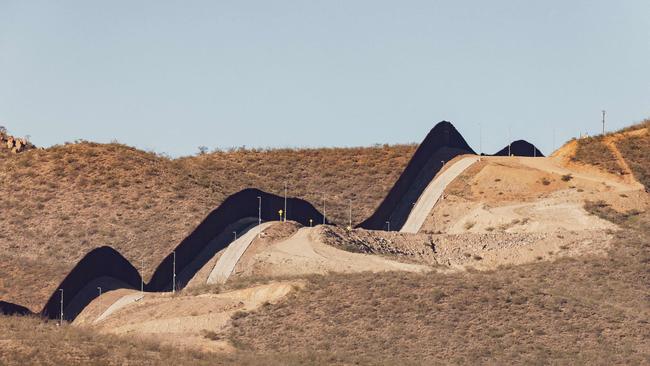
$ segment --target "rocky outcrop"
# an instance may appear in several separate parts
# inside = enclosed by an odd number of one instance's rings
[[[0,129],[0,149],[4,150],[5,149],[15,154],[23,152],[35,148],[35,146],[29,142],[26,138],[19,138],[12,136],[8,134],[4,131]]]

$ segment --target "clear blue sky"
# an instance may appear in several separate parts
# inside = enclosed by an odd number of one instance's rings
[[[484,152],[493,152],[507,144],[509,127],[513,138],[526,138],[548,153],[552,148],[555,129],[557,144],[581,132],[596,133],[600,128],[600,110],[606,109],[611,130],[650,116],[650,0],[442,1],[303,1],[56,1],[0,0],[0,123],[19,136],[30,134],[37,145],[45,146],[80,139],[108,142],[114,139],[130,145],[178,156],[196,153],[199,144],[213,148],[245,145],[251,147],[353,146],[386,143],[419,142],[438,120],[451,120],[475,149],[479,149],[478,123],[482,123]]]

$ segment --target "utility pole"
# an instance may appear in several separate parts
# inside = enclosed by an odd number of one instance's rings
[[[287,214],[287,183],[285,180],[284,198],[284,220],[282,221],[286,222]]]
[[[60,321],[59,325],[61,326],[63,325],[64,309],[64,291],[63,289],[59,289],[60,293]]]
[[[602,110],[602,133],[604,136],[605,132],[605,123],[606,111],[604,110]]]
[[[258,238],[261,238],[261,196],[257,196],[258,202]]]
[[[174,250],[173,252],[173,276],[172,291],[173,295],[175,293],[176,285],[176,254]]]
[[[101,287],[98,286],[97,288],[99,293],[99,297],[101,297],[102,293],[102,291]]]

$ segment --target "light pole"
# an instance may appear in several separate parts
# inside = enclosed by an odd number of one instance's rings
[[[257,196],[258,202],[258,238],[261,238],[261,196]]]
[[[176,254],[174,250],[173,252],[173,276],[172,291],[173,295],[175,293],[176,285]]]
[[[391,232],[390,231],[390,221],[386,221],[387,227],[387,231]]]
[[[604,110],[602,110],[602,133],[604,136],[605,132],[605,121],[606,111]]]
[[[445,162],[443,159],[441,162],[442,167],[440,168],[444,167],[445,163]]]
[[[59,325],[61,326],[63,325],[64,309],[64,291],[63,289],[59,289],[60,293],[60,321]]]
[[[508,130],[508,143],[509,141],[508,148],[508,155],[510,158],[511,154],[511,128],[509,125]]]
[[[323,193],[323,225],[327,224],[326,223],[326,206],[325,197],[325,193]]]
[[[280,220],[280,222],[282,222],[283,216],[283,211],[281,208],[278,212]]]
[[[141,262],[141,272],[142,270],[141,277],[141,293],[145,292],[144,291],[144,259],[142,259]]]
[[[313,219],[309,219],[310,227],[314,226],[313,225]]]
[[[349,230],[352,230],[352,201],[350,198],[349,203]]]
[[[99,293],[99,297],[101,297],[102,293],[102,291],[101,287],[98,286],[97,288]]]
[[[287,183],[285,180],[284,198],[284,220],[282,221],[286,222],[287,212]]]
[[[237,232],[235,231],[233,231],[234,237],[234,241],[238,240],[237,239]]]

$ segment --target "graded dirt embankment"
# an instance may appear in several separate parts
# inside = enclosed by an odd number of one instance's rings
[[[236,240],[223,250],[207,280],[207,284],[218,284],[226,282],[233,272],[236,265],[242,256],[256,237],[261,236],[261,233],[267,228],[273,224],[273,222],[268,222],[256,226],[247,232],[241,237]]]
[[[99,298],[90,303],[87,307],[73,323],[73,325],[92,329],[101,333],[123,335],[137,335],[155,340],[164,344],[207,351],[230,351],[233,347],[224,339],[219,339],[220,335],[238,313],[243,314],[279,301],[293,290],[305,286],[303,281],[282,281],[256,286],[249,288],[221,293],[205,293],[197,296],[180,293],[176,295],[156,293],[149,293],[142,297],[140,293],[127,290],[120,290],[121,297],[111,305]]]
[[[474,163],[481,159],[477,156],[469,156],[455,159],[448,163],[448,168],[442,171],[432,180],[418,199],[410,213],[406,222],[399,231],[407,233],[417,233],[421,228],[434,206],[442,196],[446,187],[457,177]]]
[[[247,252],[235,268],[234,277],[244,277],[248,276],[261,277],[287,276],[317,274],[324,274],[338,272],[372,272],[395,271],[423,272],[430,270],[427,266],[400,262],[393,260],[372,255],[348,252],[323,243],[319,233],[320,227],[312,228],[305,227],[300,229],[290,237],[265,246],[260,245]]]

